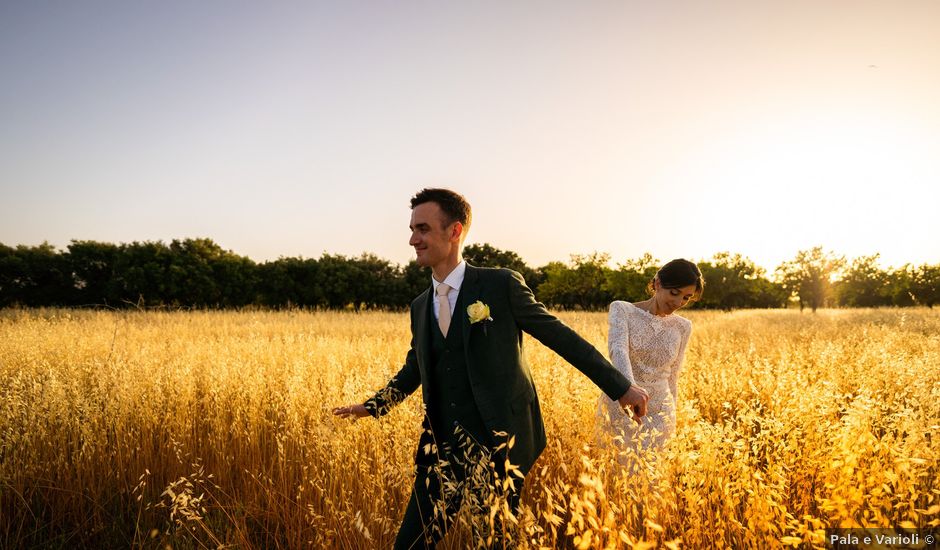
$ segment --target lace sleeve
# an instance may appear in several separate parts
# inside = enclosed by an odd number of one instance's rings
[[[678,397],[677,388],[678,378],[681,371],[684,360],[684,356],[686,351],[692,328],[691,322],[686,321],[682,324],[681,333],[681,339],[678,353],[672,367],[669,372],[669,386],[677,408],[678,406]]]
[[[633,370],[629,355],[629,339],[628,318],[629,314],[625,302],[615,301],[610,305],[609,314],[608,351],[612,362],[615,368],[626,377],[631,384],[635,383]]]

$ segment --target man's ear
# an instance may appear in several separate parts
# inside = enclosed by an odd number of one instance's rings
[[[460,241],[464,234],[464,225],[458,221],[453,224],[451,236],[451,240]]]

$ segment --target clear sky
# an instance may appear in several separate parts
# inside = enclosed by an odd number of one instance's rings
[[[424,186],[448,186],[465,194],[476,210],[470,240],[516,251],[532,266],[592,251],[610,252],[615,262],[650,252],[659,259],[709,257],[717,251],[740,252],[769,268],[816,244],[850,257],[881,252],[884,265],[940,261],[940,1],[695,1],[242,2],[238,1],[0,1],[0,243],[67,245],[71,239],[117,242],[205,237],[254,260],[370,252],[399,263],[410,259],[408,198]]]

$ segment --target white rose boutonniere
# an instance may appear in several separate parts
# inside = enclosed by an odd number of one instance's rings
[[[490,314],[489,306],[479,300],[467,307],[467,313],[471,324],[473,324],[485,321],[491,321],[493,320]],[[484,324],[484,333],[486,333],[486,324]]]

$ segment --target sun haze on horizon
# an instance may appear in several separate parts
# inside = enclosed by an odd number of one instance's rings
[[[610,253],[614,264],[649,252],[659,259],[707,259],[720,250],[742,254],[769,270],[815,244],[849,257],[880,253],[883,265],[940,263],[940,216],[940,101],[940,3],[792,2],[773,6],[749,3],[523,2],[510,5],[377,3],[262,6],[239,1],[140,5],[93,2],[71,5],[8,3],[0,7],[0,118],[0,241],[6,245],[50,243],[64,248],[71,239],[117,242],[204,237],[258,261],[294,256],[371,252],[401,264],[414,256],[407,244],[408,200],[421,187],[448,186],[466,195],[475,208],[469,240],[515,251],[532,267],[594,251]]]

